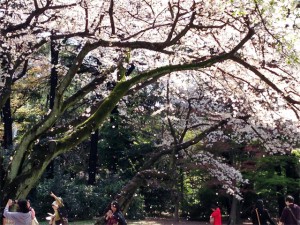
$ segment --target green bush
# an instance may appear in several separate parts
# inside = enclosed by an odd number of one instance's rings
[[[63,201],[67,209],[70,221],[75,220],[92,219],[93,217],[102,216],[107,207],[120,190],[124,185],[124,182],[115,177],[99,182],[94,186],[86,184],[80,180],[76,179],[71,179],[62,175],[59,179],[57,176],[53,179],[46,179],[38,185],[36,189],[30,194],[29,198],[31,198],[32,206],[35,210],[38,219],[43,220],[48,216],[47,213],[54,213],[51,205],[54,199],[50,195],[51,191],[63,199]]]
[[[131,202],[127,213],[126,216],[127,219],[138,220],[144,219],[145,218],[144,201],[144,197],[142,195],[138,194],[136,194],[133,198],[132,202]]]

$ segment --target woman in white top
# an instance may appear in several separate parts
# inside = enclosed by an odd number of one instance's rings
[[[13,205],[14,202],[10,199],[9,199],[4,210],[3,216],[6,218],[14,221],[15,225],[31,225],[32,221],[32,216],[27,205],[27,201],[23,199],[21,199],[16,202],[17,206],[17,212],[11,212],[9,211],[9,207]]]

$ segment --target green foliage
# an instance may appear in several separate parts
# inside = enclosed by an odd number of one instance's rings
[[[299,175],[293,176],[287,176],[289,171],[289,168],[292,167],[296,167],[299,163],[297,158],[292,156],[270,156],[268,157],[264,157],[257,161],[257,171],[255,172],[255,176],[257,185],[259,184],[258,188],[259,187],[264,188],[271,188],[275,186],[273,185],[280,185],[287,186],[299,184]],[[295,168],[294,169],[295,173],[296,172]],[[288,174],[291,175],[293,174]]]
[[[292,149],[292,153],[291,151],[292,155],[293,155],[297,157],[297,159],[298,157],[300,161],[300,149],[294,149],[293,151]]]
[[[131,163],[129,160],[128,155],[131,151],[135,137],[134,129],[129,127],[126,123],[125,125],[118,116],[112,115],[113,119],[109,122],[104,125],[101,131],[101,139],[99,144],[99,148],[100,162],[102,169],[107,169],[113,173],[117,172],[121,168],[126,168],[130,169]]]
[[[136,194],[133,198],[127,213],[126,216],[127,219],[131,219],[136,220],[144,219],[145,218],[144,201],[145,201],[144,196],[140,194]]]
[[[145,197],[145,210],[149,216],[153,217],[154,216],[162,216],[162,212],[169,213],[173,211],[173,204],[171,201],[171,194],[170,190],[162,187],[156,187],[158,188],[146,189],[146,188],[141,192]]]
[[[74,179],[70,179],[70,177],[61,175],[63,176],[57,176],[53,179],[46,179],[38,185],[35,191],[31,195],[34,200],[32,202],[32,206],[36,211],[38,219],[45,218],[48,212],[52,213],[53,211],[51,204],[54,200],[50,195],[51,190],[58,196],[62,197],[64,203],[67,209],[70,220],[75,220],[90,219],[96,216],[103,215],[107,207],[124,185],[125,181],[121,181],[116,177],[111,177],[98,183],[94,186],[86,185],[84,178],[80,179],[78,178]]]
[[[253,193],[255,193],[255,197],[252,203],[253,204],[257,198],[263,199],[267,203],[268,201],[268,208],[275,216],[278,211],[278,207],[277,202],[274,198],[285,196],[287,194],[297,195],[297,193],[300,181],[299,166],[299,159],[292,155],[282,155],[280,156],[269,156],[263,157],[259,159],[255,158],[256,165],[256,169],[249,171],[244,175],[249,179],[249,183],[253,185]]]
[[[219,195],[218,191],[219,190],[214,187],[206,187],[204,186],[198,189],[195,189],[194,201],[190,201],[192,199],[188,199],[188,200],[184,202],[182,210],[184,212],[182,216],[190,218],[193,220],[196,220],[207,221],[212,211],[211,210],[211,205],[214,204],[218,203],[220,204],[222,209],[225,209],[225,205],[223,201],[224,196]],[[199,201],[195,201],[196,199]],[[221,213],[224,214],[224,212]]]

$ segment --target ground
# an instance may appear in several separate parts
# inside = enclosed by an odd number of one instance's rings
[[[132,220],[127,221],[128,223],[128,225],[210,225],[208,222],[180,220],[179,222],[175,222],[175,221],[171,219],[161,218],[147,218],[147,219],[139,221],[130,221]],[[87,221],[74,221],[69,223],[69,225],[94,225],[96,220],[91,220]],[[40,225],[48,225],[48,222],[46,221],[40,221]],[[239,225],[251,225],[253,224],[248,222],[244,222],[241,224],[236,224]],[[226,225],[226,223],[223,223],[223,225]],[[14,224],[10,224],[8,225],[12,225]]]
[[[128,225],[210,225],[208,222],[194,221],[181,220],[178,222],[173,221],[175,220],[169,219],[165,219],[155,218],[157,219],[150,218],[152,219],[147,219],[140,221],[128,221]],[[246,222],[244,222],[240,225],[250,225],[253,223]],[[225,224],[223,223],[223,225],[227,225]]]
[[[209,225],[209,223],[201,222],[197,221],[193,221],[181,220],[178,222],[173,221],[175,220],[169,219],[163,219],[156,218],[158,219],[147,219],[140,221],[128,221],[128,225]]]

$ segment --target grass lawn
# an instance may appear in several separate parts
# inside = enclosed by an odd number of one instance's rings
[[[156,218],[154,219],[147,219],[138,221],[134,221],[128,220],[127,223],[129,225],[209,225],[209,223],[202,222],[196,221],[185,221],[175,222],[171,219],[164,219]],[[87,220],[83,221],[79,221],[69,222],[69,225],[95,225],[93,224],[97,221],[95,220]],[[40,225],[48,225],[48,221],[40,221]]]

